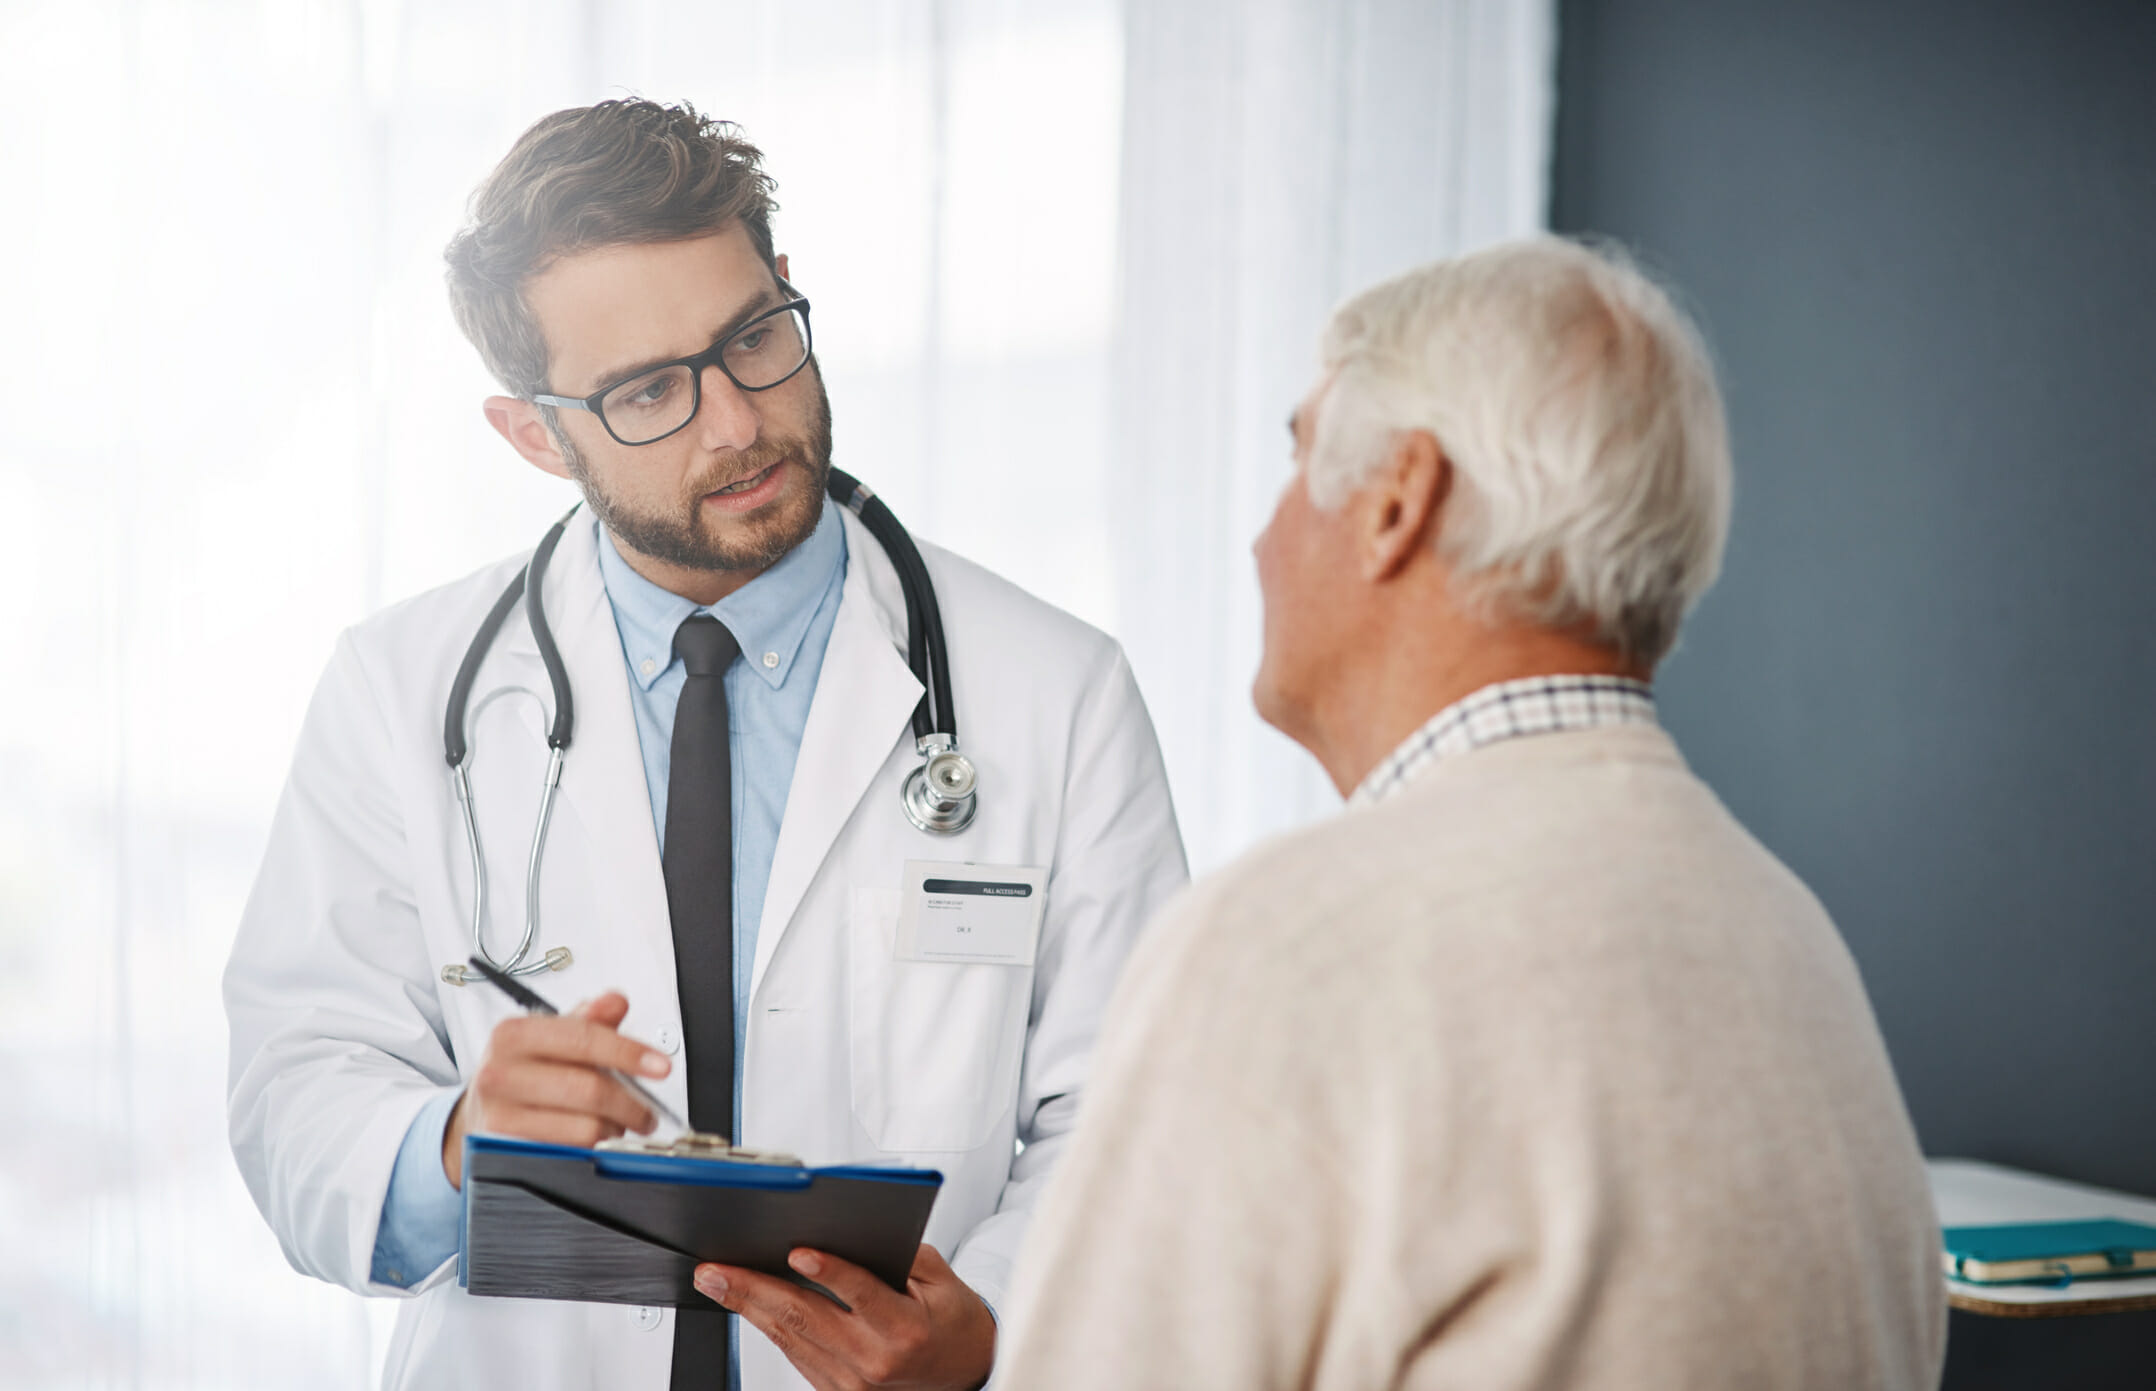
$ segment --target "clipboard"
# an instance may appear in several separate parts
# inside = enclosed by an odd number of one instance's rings
[[[473,1295],[704,1308],[710,1302],[693,1288],[693,1270],[700,1261],[717,1261],[773,1275],[830,1296],[828,1291],[792,1271],[785,1259],[792,1249],[807,1245],[862,1266],[902,1292],[943,1177],[935,1170],[873,1166],[806,1167],[786,1156],[717,1158],[629,1149],[587,1149],[473,1134],[465,1140],[463,1240],[458,1282]]]

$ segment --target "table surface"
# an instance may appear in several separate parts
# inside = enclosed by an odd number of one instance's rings
[[[1934,1201],[1941,1227],[2112,1218],[2156,1224],[2156,1200],[2056,1179],[1985,1162],[1956,1159],[1935,1159],[1926,1161]],[[2156,1309],[2156,1276],[2080,1281],[2063,1288],[2038,1285],[1980,1285],[1947,1278],[1950,1305],[1968,1311],[2002,1317],[2037,1317]]]

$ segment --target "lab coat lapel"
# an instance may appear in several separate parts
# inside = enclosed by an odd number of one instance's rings
[[[671,979],[671,940],[664,880],[620,640],[597,563],[597,527],[586,513],[571,520],[545,577],[546,612],[569,677],[573,701],[574,726],[559,793],[561,807],[592,845],[587,864],[602,867],[608,878],[609,932],[623,946],[649,938],[668,954],[660,979]],[[528,624],[518,615],[509,622],[510,654],[535,664],[541,661]]]
[[[879,544],[848,510],[840,509],[848,539],[848,570],[806,725],[776,846],[758,934],[751,989],[758,988],[782,937],[820,868],[859,804],[902,739],[910,743],[910,719],[924,691],[902,654],[905,638],[903,601],[895,572]],[[895,782],[889,790],[889,816],[901,817]]]

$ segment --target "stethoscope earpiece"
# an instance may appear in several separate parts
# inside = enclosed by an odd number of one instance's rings
[[[542,970],[553,972],[567,969],[574,961],[572,952],[565,945],[547,949],[540,961],[533,963],[524,963],[515,974],[535,974]],[[442,967],[441,977],[449,985],[464,986],[482,978],[479,973],[463,963],[453,963]]]

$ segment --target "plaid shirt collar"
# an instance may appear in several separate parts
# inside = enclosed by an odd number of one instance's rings
[[[1378,803],[1437,762],[1513,737],[1630,724],[1658,725],[1651,687],[1641,680],[1610,676],[1560,675],[1506,681],[1481,688],[1437,713],[1373,769],[1350,797],[1350,807]]]

